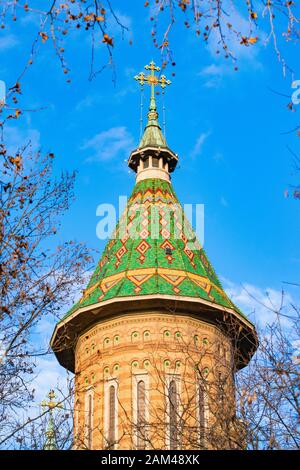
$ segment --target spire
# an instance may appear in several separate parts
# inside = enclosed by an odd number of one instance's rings
[[[136,181],[146,178],[153,177],[160,178],[170,182],[170,173],[174,171],[178,161],[178,156],[167,146],[166,141],[158,121],[158,115],[155,97],[155,86],[161,87],[163,91],[172,82],[163,75],[154,74],[160,71],[160,67],[156,66],[152,59],[149,65],[145,65],[145,69],[151,73],[141,72],[133,78],[140,83],[142,89],[145,83],[151,87],[150,104],[148,114],[148,120],[144,132],[137,149],[132,151],[128,160],[128,165],[133,171],[137,173]]]
[[[50,390],[49,394],[48,395],[49,401],[44,400],[41,404],[42,408],[48,408],[49,414],[49,419],[47,427],[47,431],[45,432],[46,438],[45,443],[43,449],[46,450],[57,450],[57,447],[54,427],[53,414],[52,412],[53,408],[62,408],[62,406],[59,402],[55,402],[54,399],[55,399],[55,395],[54,390]]]
[[[50,416],[47,428],[46,435],[46,439],[43,450],[57,450],[56,440],[55,437],[54,425],[52,413],[50,410]]]
[[[160,72],[160,67],[156,66],[152,59],[149,65],[145,65],[145,69],[150,71],[150,74],[146,75],[142,72],[134,77],[140,84],[141,84],[142,88],[145,83],[151,86],[151,90],[150,103],[148,114],[148,120],[141,140],[139,144],[139,148],[152,147],[166,147],[167,145],[160,126],[158,120],[158,114],[156,106],[155,93],[155,86],[160,86],[163,90],[166,86],[171,84],[171,81],[166,79],[164,75],[159,76],[155,75],[155,71]]]

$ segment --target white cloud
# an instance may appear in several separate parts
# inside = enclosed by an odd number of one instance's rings
[[[136,74],[136,69],[133,67],[126,67],[124,71],[124,73],[126,77],[127,78],[131,80],[133,79],[133,78]]]
[[[35,405],[39,406],[39,403],[47,397],[47,395],[51,389],[55,389],[66,390],[67,381],[67,377],[68,373],[62,366],[61,367],[53,353],[51,355],[38,358],[36,362],[36,366],[35,373],[37,374],[31,385],[35,390]]]
[[[135,84],[129,84],[129,85],[122,88],[118,91],[116,92],[115,97],[118,101],[129,94],[136,93],[136,88]]]
[[[94,161],[108,161],[113,159],[117,157],[123,157],[128,155],[134,146],[134,141],[132,135],[128,131],[126,127],[114,127],[108,130],[103,131],[96,135],[81,146],[81,150],[90,150],[93,154],[85,160],[90,162]]]
[[[213,157],[212,157],[215,162],[220,162],[225,159],[224,158],[224,157],[222,153],[218,152],[214,154]]]
[[[102,105],[104,101],[107,101],[107,97],[100,94],[94,93],[96,94],[90,94],[86,96],[77,103],[75,107],[75,111],[79,111],[79,112],[98,106]],[[121,88],[118,86],[113,97],[114,100],[118,103],[125,97],[129,94],[136,93],[136,88],[133,83],[128,85]]]
[[[3,133],[4,137],[4,141],[9,152],[14,153],[18,150],[26,145],[28,145],[33,152],[38,150],[40,146],[40,132],[36,129],[29,128],[27,129],[23,129],[16,127],[10,126],[6,126]]]
[[[19,44],[19,40],[18,39],[15,35],[11,34],[7,34],[9,35],[4,36],[1,38],[0,39],[0,53],[2,52],[13,48]]]
[[[42,25],[43,24],[44,16],[43,14],[39,14],[38,12],[31,11],[33,12],[28,13],[21,18],[20,21],[22,26],[27,26],[27,25],[31,26],[33,25],[38,27]]]
[[[58,317],[49,315],[42,317],[31,334],[30,342],[33,346],[36,353],[45,353],[49,351],[49,354],[41,355],[36,357],[35,362],[36,366],[34,370],[35,375],[30,387],[35,389],[35,400],[32,407],[35,408],[39,406],[39,404],[46,396],[52,388],[67,393],[67,377],[71,375],[60,365],[54,353],[50,349],[50,341],[55,327],[58,321]],[[70,296],[69,300],[58,316],[63,317],[69,309],[74,305],[74,301],[71,297],[77,300],[82,296],[82,287],[87,285],[93,273],[93,270],[85,271],[83,283],[79,285],[74,285],[72,292],[69,292]]]
[[[233,73],[232,68],[230,68],[228,63],[221,64],[217,64],[213,63],[208,66],[204,67],[198,74],[200,76],[204,78],[205,79],[204,86],[207,88],[219,88],[221,85],[224,77]]]
[[[205,142],[210,135],[212,133],[209,131],[205,133],[201,133],[197,139],[195,144],[190,154],[190,158],[194,158],[198,156],[202,153],[202,149]]]
[[[75,108],[76,111],[80,111],[87,108],[90,108],[98,104],[100,104],[103,99],[103,97],[102,95],[94,94],[92,95],[88,95],[84,98],[78,102]]]
[[[247,9],[244,9],[244,13],[240,12],[231,1],[229,1],[223,3],[223,15],[221,19],[221,24],[227,47],[228,52],[233,54],[234,57],[238,59],[245,58],[251,60],[255,59],[259,51],[259,42],[253,45],[245,46],[247,45],[240,44],[240,40],[235,31],[239,32],[241,36],[249,37],[250,36],[264,36],[263,31],[253,31],[254,26],[253,22],[249,22]],[[207,45],[208,49],[213,56],[215,56],[217,50],[222,50],[222,43],[220,43],[219,30],[216,28],[211,31],[210,40]],[[232,27],[228,28],[227,23],[231,23]]]
[[[263,65],[258,58],[261,49],[266,43],[267,38],[266,33],[262,30],[254,30],[254,24],[249,22],[247,12],[242,13],[237,9],[233,3],[228,0],[223,2],[223,16],[221,20],[221,24],[224,35],[229,57],[227,60],[224,56],[223,45],[220,40],[219,30],[216,28],[211,31],[210,38],[207,44],[207,49],[216,62],[211,64],[200,71],[198,75],[206,80],[204,84],[205,88],[219,88],[223,83],[225,77],[239,73],[234,70],[236,64],[241,69],[248,67],[255,70],[262,69]],[[240,44],[241,36],[249,37],[258,37],[258,42],[252,45],[248,45]],[[241,35],[237,36],[233,31],[238,31]],[[231,54],[238,62],[232,61]],[[228,28],[227,23],[232,24],[232,28]]]
[[[237,284],[225,278],[222,278],[223,287],[230,298],[242,311],[251,321],[263,327],[264,326],[273,322],[276,318],[276,312],[280,312],[281,314],[280,318],[283,326],[289,326],[289,320],[286,316],[293,316],[293,310],[292,305],[299,305],[299,299],[295,299],[289,292],[285,292],[271,288],[262,288],[248,283],[242,284]]]
[[[85,108],[89,108],[93,106],[94,104],[94,97],[93,97],[89,95],[87,96],[78,102],[75,108],[76,111],[80,111]]]
[[[122,32],[122,29],[120,25],[121,25],[126,28],[130,31],[132,28],[132,18],[129,16],[120,12],[120,11],[116,10],[115,13],[115,17],[117,18],[117,22],[113,16],[112,14],[108,21],[108,30],[113,32],[115,34]]]
[[[224,67],[220,65],[212,64],[210,65],[205,67],[200,73],[201,75],[216,76],[223,75],[224,73]]]

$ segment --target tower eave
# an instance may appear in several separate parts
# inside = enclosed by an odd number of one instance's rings
[[[140,160],[144,160],[147,156],[151,155],[157,157],[162,157],[169,165],[169,171],[170,173],[174,171],[178,162],[178,155],[176,154],[170,149],[167,147],[154,146],[149,146],[138,148],[132,151],[128,160],[128,166],[136,172],[139,164]]]
[[[50,344],[60,364],[71,372],[75,372],[75,350],[77,339],[94,325],[98,323],[109,319],[132,314],[141,314],[150,312],[163,313],[173,312],[175,308],[178,315],[190,316],[219,327],[228,328],[235,336],[234,341],[237,346],[235,362],[237,370],[246,366],[257,349],[258,343],[257,336],[254,325],[236,311],[204,300],[180,296],[160,295],[148,295],[140,296],[138,300],[134,297],[115,298],[86,307],[80,308],[57,324],[52,336]]]

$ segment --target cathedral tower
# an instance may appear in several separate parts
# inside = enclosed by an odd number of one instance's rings
[[[178,162],[178,156],[168,147],[158,121],[154,90],[155,85],[163,88],[170,83],[163,75],[155,75],[159,70],[152,61],[136,78],[142,84],[151,84],[151,96],[147,124],[138,147],[129,156],[128,165],[136,174],[136,182],[126,208],[80,300],[57,325],[52,337],[51,345],[60,364],[75,374],[74,425],[74,447],[94,449],[221,449],[242,447],[243,425],[235,417],[234,372],[248,364],[258,344],[254,327],[226,295],[216,274],[185,216],[171,184],[170,177]]]

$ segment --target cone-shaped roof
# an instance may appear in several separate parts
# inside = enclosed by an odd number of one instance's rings
[[[80,301],[72,308],[68,314],[72,313],[79,308],[89,306],[111,299],[130,296],[135,297],[158,294],[174,296],[181,296],[204,300],[208,302],[236,310],[240,314],[242,314],[226,295],[218,278],[188,221],[183,219],[184,214],[170,182],[157,179],[147,179],[137,183],[128,202],[128,206],[117,227],[112,239],[108,242],[101,258]]]
[[[149,110],[148,115],[148,121],[146,126],[141,140],[139,144],[139,148],[154,147],[160,147],[162,148],[167,147],[166,141],[158,121],[158,115],[156,107],[156,102],[154,97],[151,97]]]

